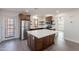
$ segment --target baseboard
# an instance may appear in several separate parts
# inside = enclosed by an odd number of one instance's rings
[[[66,40],[71,41],[75,43],[78,43],[79,45],[79,41],[74,40],[66,37],[63,38]]]
[[[13,40],[17,40],[18,39],[19,41],[19,38],[14,38],[6,40],[1,40],[0,43],[7,41]]]

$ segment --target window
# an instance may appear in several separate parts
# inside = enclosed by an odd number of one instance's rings
[[[14,37],[15,35],[15,19],[11,18],[7,18],[6,21],[6,35],[7,39],[9,37]]]
[[[38,19],[34,19],[34,26],[37,27],[38,27]]]

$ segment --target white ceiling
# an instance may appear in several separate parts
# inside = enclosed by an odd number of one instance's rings
[[[58,13],[55,12],[58,11],[59,11],[59,13],[69,12],[70,11],[79,10],[79,8],[0,8],[0,10],[6,11],[17,12],[19,13],[23,11],[24,10],[28,10],[29,14],[33,15],[36,14],[40,15],[53,14],[53,15]]]

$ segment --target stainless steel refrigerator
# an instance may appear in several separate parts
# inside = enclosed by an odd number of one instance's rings
[[[26,39],[27,39],[27,32],[30,28],[30,21],[28,21],[22,20],[21,23],[21,40]],[[25,37],[26,37],[26,38],[25,39]]]

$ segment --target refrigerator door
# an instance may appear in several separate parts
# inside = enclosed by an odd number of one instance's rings
[[[27,35],[26,34],[28,33],[25,33],[29,30],[30,26],[30,21],[22,21],[21,24],[22,22],[21,34],[21,38],[23,41],[24,37],[24,35],[26,35],[25,37],[27,37]]]
[[[24,37],[24,21],[22,21],[21,24],[21,38],[23,41]]]
[[[24,26],[26,31],[28,31],[30,28],[30,21],[25,21],[25,25]]]

